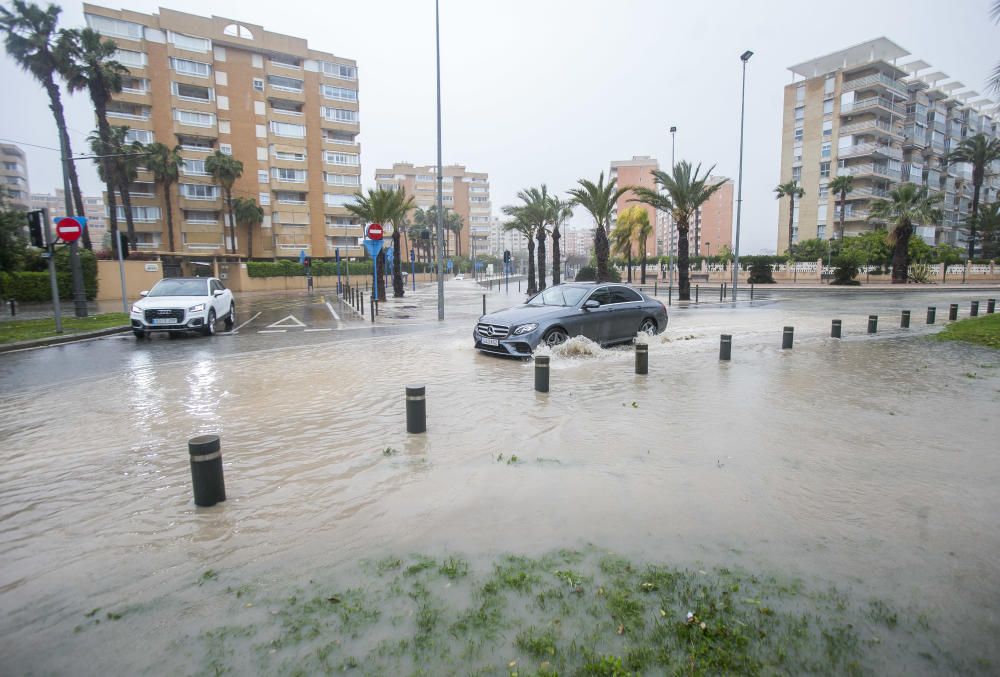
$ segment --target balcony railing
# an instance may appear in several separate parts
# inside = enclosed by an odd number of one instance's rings
[[[900,116],[905,115],[905,110],[901,105],[895,104],[888,99],[881,97],[873,97],[850,103],[841,105],[841,114],[854,114],[869,110],[876,108],[882,108]]]
[[[855,200],[875,198],[886,198],[890,195],[888,190],[866,186],[864,187],[854,187],[847,195],[847,200]],[[832,196],[835,201],[839,202],[839,193]]]
[[[901,172],[897,170],[892,170],[886,167],[871,163],[862,163],[864,164],[853,165],[838,168],[837,172],[838,176],[851,175],[862,175],[869,174],[886,177],[897,181],[901,181]]]
[[[881,73],[877,73],[859,78],[850,80],[843,83],[842,91],[850,91],[880,85],[890,89],[903,96],[908,96],[907,88],[901,83],[896,81]]]
[[[840,136],[862,133],[874,133],[881,132],[898,137],[903,137],[902,131],[898,126],[890,124],[880,120],[872,119],[853,123],[846,125],[842,125],[839,130]]]
[[[878,155],[900,160],[902,159],[902,150],[881,144],[871,142],[867,142],[840,149],[838,152],[839,157],[844,158]]]

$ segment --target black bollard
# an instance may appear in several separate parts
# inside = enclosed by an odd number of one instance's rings
[[[793,345],[793,340],[794,328],[790,326],[786,326],[783,330],[782,349],[792,349]]]
[[[868,324],[867,333],[872,334],[877,333],[877,327],[878,315],[869,315],[868,320]]]
[[[535,379],[535,390],[538,392],[549,392],[549,370],[550,358],[547,356],[536,356],[534,373]]]
[[[699,301],[699,285],[696,285],[696,299],[695,297],[696,305]]]
[[[375,316],[377,317],[379,313],[379,302],[376,298],[375,303]]]
[[[408,385],[405,387],[406,397],[406,428],[408,433],[422,433],[426,432],[426,385]]]
[[[16,316],[16,303],[15,299],[10,299],[9,302],[10,313],[12,317]]]
[[[993,314],[995,311],[995,299],[987,299],[987,305],[986,314]]]
[[[190,439],[188,443],[195,505],[203,507],[209,507],[226,500],[221,452],[221,445],[219,435],[204,435]]]
[[[830,336],[833,338],[841,338],[842,328],[842,320],[838,319],[834,319],[832,322],[831,332]]]
[[[720,298],[719,296],[720,304],[723,300],[724,296],[724,284],[720,284]]]
[[[369,298],[369,307],[371,322],[374,323],[375,319],[375,304],[374,299]]]
[[[753,301],[754,299],[754,284],[752,281],[750,284],[750,300]]]
[[[486,294],[483,294],[482,299],[482,306],[483,310],[482,314],[486,316]]]
[[[926,324],[931,325],[935,323],[936,315],[936,307],[928,307],[927,311],[926,320]]]
[[[911,314],[909,310],[905,310],[901,312],[901,316],[900,327],[903,328],[910,328],[910,318]]]
[[[977,317],[979,308],[979,301],[972,301],[970,308],[970,317]]]
[[[635,373],[644,375],[648,373],[648,345],[643,343],[635,343]]]
[[[958,309],[959,308],[958,304],[951,304],[949,310],[949,320],[953,321],[958,319]]]
[[[720,338],[720,352],[719,357],[720,361],[729,361],[731,358],[731,352],[732,336],[723,334]]]

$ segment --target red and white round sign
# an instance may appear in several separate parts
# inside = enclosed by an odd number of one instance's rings
[[[67,242],[71,242],[77,240],[82,236],[83,228],[82,224],[73,217],[62,217],[56,223],[56,232],[60,239]]]
[[[373,223],[368,226],[367,231],[367,235],[368,239],[375,240],[379,240],[383,239],[383,229],[381,225],[377,223]]]

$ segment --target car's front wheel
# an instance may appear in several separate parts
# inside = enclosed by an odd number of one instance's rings
[[[225,320],[224,324],[226,331],[232,331],[235,325],[236,318],[235,311],[235,305],[231,304],[229,313]]]
[[[656,335],[658,328],[657,323],[651,318],[645,318],[641,323],[638,330],[638,333],[643,333],[649,335]]]
[[[133,333],[137,339],[144,339],[148,337],[148,333],[146,331],[138,329],[133,329]]]
[[[564,330],[560,328],[554,328],[546,332],[543,338],[543,342],[550,347],[556,346],[564,343],[568,340],[568,336]]]
[[[206,324],[201,331],[204,336],[211,336],[215,334],[215,327],[217,319],[214,309],[209,311],[209,312]]]

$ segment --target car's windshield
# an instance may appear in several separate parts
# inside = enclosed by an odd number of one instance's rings
[[[169,279],[164,279],[157,283],[149,293],[149,297],[176,296],[207,296],[207,280],[201,280]]]
[[[574,306],[581,300],[588,290],[582,287],[564,286],[560,285],[545,290],[536,295],[527,302],[527,305],[536,306]]]

